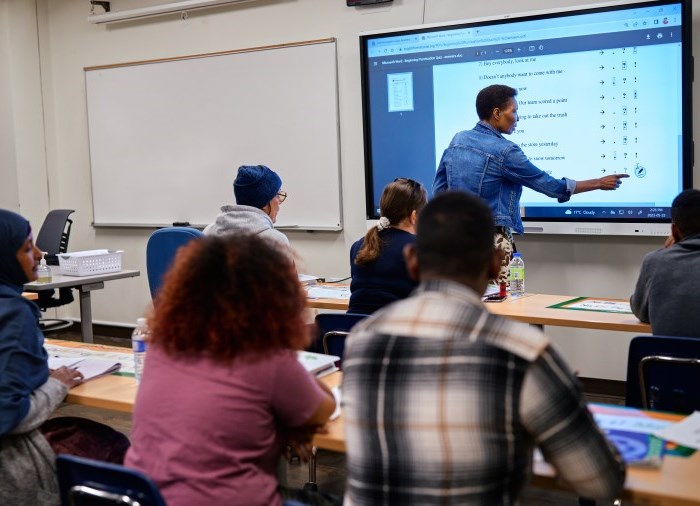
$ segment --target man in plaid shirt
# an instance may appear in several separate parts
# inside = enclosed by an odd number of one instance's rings
[[[533,451],[536,445],[558,473],[580,496],[596,499],[612,498],[620,493],[625,477],[625,465],[600,431],[587,409],[578,381],[543,333],[532,327],[488,313],[480,300],[489,280],[498,274],[501,253],[493,247],[494,222],[489,208],[475,196],[452,191],[435,197],[419,215],[416,245],[406,251],[408,269],[422,281],[412,296],[384,308],[356,326],[347,342],[344,361],[343,402],[346,435],[348,476],[345,505],[402,505],[427,504],[516,505],[531,475]]]

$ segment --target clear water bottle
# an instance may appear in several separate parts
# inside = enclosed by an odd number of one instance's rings
[[[525,265],[520,253],[514,253],[509,267],[510,291],[511,295],[522,295],[525,291]]]
[[[137,325],[132,334],[132,348],[134,357],[135,375],[136,381],[140,382],[143,372],[146,354],[148,331],[146,318],[137,318]]]
[[[51,268],[47,265],[45,255],[47,254],[43,252],[40,264],[37,269],[37,282],[44,283],[50,283],[52,280]]]

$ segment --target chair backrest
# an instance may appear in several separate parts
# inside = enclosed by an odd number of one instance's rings
[[[318,336],[323,348],[322,352],[328,354],[339,356],[342,359],[344,351],[345,338],[353,326],[359,321],[367,317],[365,314],[351,313],[321,313],[316,316],[315,322],[318,328]]]
[[[682,413],[690,413],[695,410],[700,410],[700,339],[694,338],[655,336],[638,336],[631,341],[629,349],[626,388],[626,406]]]
[[[150,478],[138,471],[122,466],[69,455],[58,455],[57,460],[57,473],[62,506],[130,505],[151,506],[165,506],[165,502],[157,488]]]
[[[68,217],[75,211],[68,209],[55,209],[48,213],[38,233],[35,238],[35,245],[42,251],[47,252],[47,263],[51,265],[58,265],[57,253],[66,253],[72,225],[72,220]]]
[[[177,250],[192,240],[203,236],[202,232],[196,229],[188,227],[167,227],[155,231],[148,239],[146,252],[147,272],[150,291],[153,299],[162,283],[163,276],[166,273],[175,257]]]

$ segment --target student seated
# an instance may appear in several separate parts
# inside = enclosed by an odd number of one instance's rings
[[[258,235],[274,244],[287,254],[291,254],[289,240],[283,233],[273,227],[281,205],[287,197],[287,193],[281,190],[282,182],[279,175],[264,165],[248,166],[240,166],[233,184],[236,205],[225,205],[221,207],[221,212],[212,223],[203,230],[205,235],[249,234]]]
[[[402,250],[406,245],[414,243],[417,214],[425,206],[427,199],[426,189],[418,182],[405,178],[398,178],[384,188],[380,201],[380,218],[376,226],[369,229],[364,237],[353,243],[350,252],[351,274],[351,293],[348,312],[355,313],[369,314],[392,302],[407,297],[418,284],[408,276]]]
[[[671,233],[663,249],[648,253],[644,258],[634,292],[630,299],[631,309],[640,321],[650,323],[653,334],[663,336],[700,337],[700,312],[694,309],[700,307],[700,292],[697,288],[700,281],[700,190],[689,189],[682,192],[673,200],[671,210]]]
[[[43,335],[38,324],[40,313],[37,306],[22,296],[23,284],[36,280],[41,251],[34,245],[29,222],[16,213],[0,209],[0,505],[56,505],[60,503],[55,465],[56,453],[67,453],[85,457],[121,463],[129,443],[125,436],[104,425],[80,418],[66,417],[49,419],[58,405],[63,401],[69,389],[82,382],[82,373],[64,366],[54,370],[49,370]]]
[[[399,301],[354,326],[345,348],[343,390],[348,475],[345,505],[467,504],[488,506],[517,504],[530,478],[534,447],[538,447],[560,476],[578,495],[595,499],[612,498],[620,493],[625,477],[625,464],[597,427],[586,406],[579,383],[545,335],[536,328],[489,313],[480,300],[489,280],[498,273],[503,252],[494,246],[495,223],[488,207],[475,195],[450,191],[433,198],[419,215],[416,245],[407,248],[407,266],[421,284],[409,298]]]
[[[180,249],[156,302],[149,323],[151,334],[145,368],[135,404],[131,447],[125,463],[146,473],[155,481],[169,506],[208,504],[278,506],[283,499],[294,498],[309,504],[333,504],[332,500],[317,494],[279,488],[275,468],[288,442],[293,444],[302,458],[307,455],[315,429],[324,425],[336,406],[331,392],[299,363],[295,352],[308,345],[310,336],[303,317],[306,299],[290,259],[263,239],[252,235],[228,236],[197,240]]]

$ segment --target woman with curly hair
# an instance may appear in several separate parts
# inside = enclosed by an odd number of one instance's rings
[[[369,229],[364,237],[355,242],[350,249],[351,273],[351,293],[348,312],[355,313],[369,314],[394,301],[405,298],[417,286],[417,282],[409,277],[403,255],[403,250],[406,245],[415,242],[415,229],[418,213],[427,203],[427,192],[419,182],[406,178],[398,178],[384,188],[380,201],[380,218],[376,226]]]
[[[126,464],[141,470],[154,479],[169,505],[211,504],[277,506],[286,498],[301,499],[310,504],[330,504],[321,496],[299,496],[300,492],[277,487],[276,467],[285,445],[291,440],[301,444],[301,456],[315,429],[325,424],[336,406],[332,394],[297,361],[296,352],[309,344],[309,332],[304,320],[305,298],[291,259],[257,236],[230,236],[206,237],[192,242],[180,250],[159,294],[149,321],[151,335],[145,369],[136,400],[131,448],[127,455]]]

